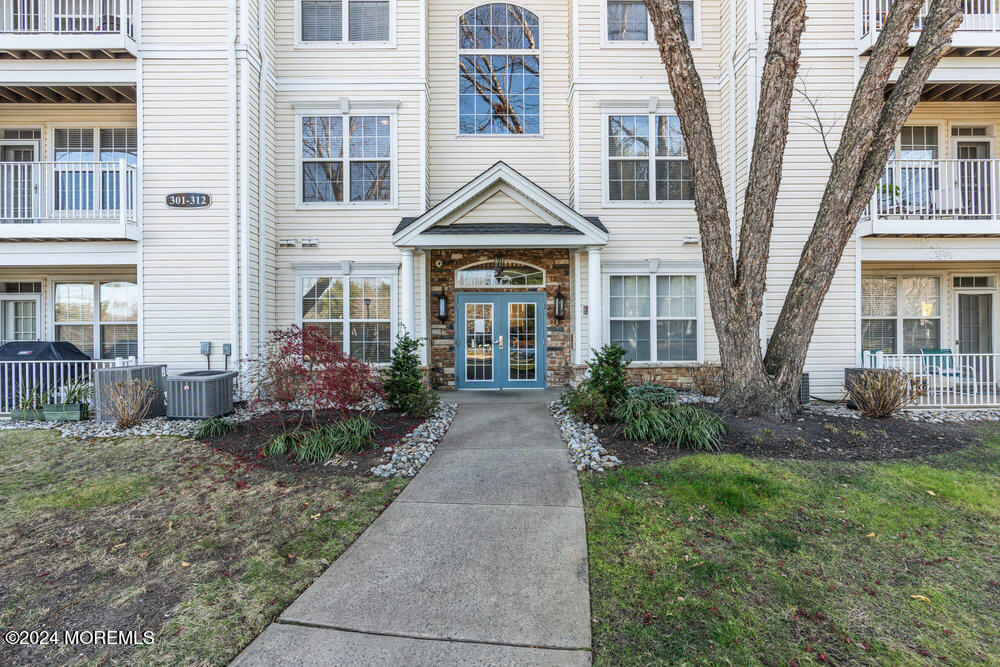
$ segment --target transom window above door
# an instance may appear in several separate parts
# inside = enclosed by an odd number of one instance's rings
[[[462,14],[458,21],[458,132],[464,135],[536,135],[541,133],[540,86],[540,29],[537,15],[519,6],[505,3],[492,3],[479,6]]]
[[[606,163],[607,173],[606,196],[611,202],[656,202],[693,200],[693,187],[690,167],[678,117],[672,114],[655,114],[637,115],[611,115],[607,117]]]
[[[649,20],[646,6],[644,0],[606,0],[605,8],[606,26],[606,38],[609,43],[650,42],[655,42],[652,25]],[[696,42],[696,29],[695,4],[694,0],[679,0],[679,6],[684,23],[685,31],[689,42]]]
[[[456,270],[456,287],[526,287],[545,286],[545,275],[542,269],[530,265],[513,262],[508,262],[498,278],[494,262],[490,261],[484,261]]]
[[[302,44],[324,46],[349,45],[371,46],[376,45],[390,45],[393,40],[392,28],[395,0],[301,0],[299,10],[299,40]]]
[[[300,118],[300,142],[299,203],[305,205],[350,203],[354,204],[373,203],[384,205],[393,202],[393,159],[394,147],[392,117],[388,115],[305,115]]]

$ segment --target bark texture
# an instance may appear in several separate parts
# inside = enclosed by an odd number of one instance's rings
[[[895,138],[918,98],[926,79],[946,49],[961,20],[961,0],[933,0],[921,36],[887,101],[887,83],[897,59],[902,55],[923,0],[898,0],[892,5],[855,92],[817,216],[765,356],[761,353],[760,325],[770,245],[789,123],[789,113],[800,57],[800,43],[806,20],[804,0],[774,0],[769,41],[762,74],[753,150],[738,237],[738,250],[734,253],[730,215],[704,93],[684,30],[683,20],[676,0],[645,0],[688,151],[711,310],[719,341],[724,383],[720,404],[730,412],[786,419],[798,408],[797,390],[808,346],[823,301],[843,252],[885,166]]]

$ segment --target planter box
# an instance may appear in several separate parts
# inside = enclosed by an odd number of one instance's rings
[[[10,415],[11,421],[44,421],[44,414],[43,410],[31,410],[17,409],[11,411]]]
[[[69,404],[51,405],[43,406],[44,417],[46,421],[80,421],[89,417],[89,408],[88,404],[74,403]]]

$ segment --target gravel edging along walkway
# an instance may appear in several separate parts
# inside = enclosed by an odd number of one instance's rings
[[[583,423],[564,407],[560,401],[554,401],[546,405],[558,425],[564,442],[569,449],[571,461],[579,471],[590,470],[601,473],[618,465],[622,462],[615,456],[610,454],[602,445],[590,425]]]

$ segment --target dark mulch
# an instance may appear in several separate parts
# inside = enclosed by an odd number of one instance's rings
[[[382,448],[393,445],[423,421],[409,416],[399,411],[386,410],[366,413],[350,412],[347,417],[363,414],[373,421],[376,427],[375,446],[369,451],[358,454],[344,454],[340,460],[348,462],[346,466],[300,463],[289,457],[271,457],[263,455],[263,448],[274,436],[297,427],[312,428],[310,414],[297,411],[279,411],[268,413],[248,422],[241,424],[238,429],[228,434],[206,438],[202,441],[218,450],[232,455],[245,462],[267,469],[301,474],[308,473],[340,476],[351,475],[368,476],[382,455]],[[339,421],[342,415],[333,410],[322,410],[317,413],[317,424],[321,426]]]
[[[753,418],[739,418],[726,415],[723,419],[730,429],[722,438],[722,453],[741,454],[752,457],[809,460],[879,460],[914,458],[944,453],[967,447],[979,436],[971,425],[935,424],[898,419],[873,420],[802,414],[794,421],[782,423]],[[604,447],[628,465],[642,465],[691,453],[691,450],[678,450],[670,443],[632,443],[623,438],[616,423],[597,424],[595,431]]]

